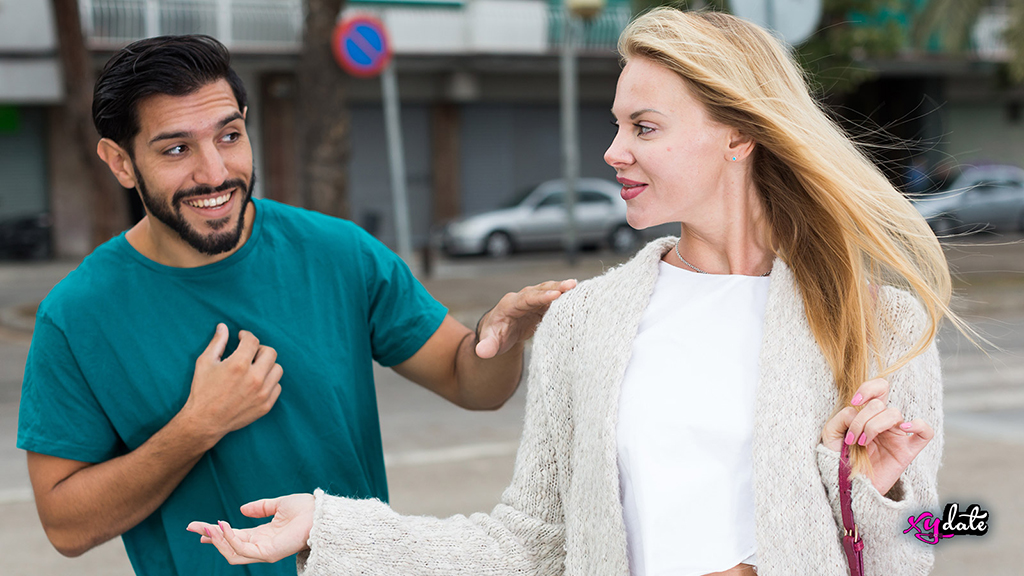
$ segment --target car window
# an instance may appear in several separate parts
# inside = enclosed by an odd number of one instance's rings
[[[512,208],[517,206],[523,202],[536,188],[532,186],[521,190],[515,194],[512,198],[506,201],[502,206],[504,208]]]
[[[599,192],[589,191],[581,191],[578,196],[580,203],[595,204],[612,204],[612,199],[608,196]]]
[[[550,194],[541,201],[537,206],[538,208],[543,207],[549,207],[562,206],[564,202],[564,193],[560,192],[556,192]]]
[[[1007,179],[983,179],[975,182],[972,186],[977,187],[992,187],[996,188],[1017,187],[1022,186],[1021,182]]]

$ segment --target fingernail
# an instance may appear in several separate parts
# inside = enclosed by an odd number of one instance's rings
[[[858,442],[859,445],[864,446],[866,443],[867,438],[866,437],[866,433],[862,433],[862,434],[859,439]]]
[[[902,424],[901,423],[900,427],[905,430],[912,428],[913,424],[910,422],[906,422]]]
[[[212,534],[209,528],[205,526],[204,530],[207,536],[212,538]]]
[[[862,396],[859,392],[852,398],[851,403],[852,405],[856,406],[860,404],[862,400]]]
[[[218,526],[222,529],[220,530],[225,530],[226,528],[226,522],[222,521],[218,521]]]
[[[855,435],[851,432],[847,432],[845,439],[845,444],[850,445],[854,444],[855,439]]]

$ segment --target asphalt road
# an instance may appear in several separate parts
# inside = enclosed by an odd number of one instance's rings
[[[960,272],[958,309],[993,346],[983,351],[946,326],[938,339],[944,368],[947,445],[940,480],[940,502],[979,503],[992,514],[989,534],[982,537],[957,537],[938,544],[934,575],[1019,574],[1024,563],[1024,549],[1016,544],[1016,536],[1024,532],[1024,496],[1019,491],[1024,462],[1024,245],[992,237],[979,237],[949,248],[949,259]],[[392,504],[400,513],[444,516],[491,510],[509,480],[523,416],[524,396],[522,388],[499,412],[473,413],[459,410],[387,370],[377,368],[378,396]],[[0,573],[12,575],[131,575],[121,541],[114,540],[75,559],[63,558],[50,547],[36,517],[22,452],[14,448],[18,399],[31,325],[28,311],[75,263],[0,263],[0,536]],[[478,259],[440,260],[425,285],[464,322],[470,325],[507,291],[546,279],[591,277],[621,260],[610,254],[586,254],[575,268],[568,268],[557,255],[527,255],[496,263]]]

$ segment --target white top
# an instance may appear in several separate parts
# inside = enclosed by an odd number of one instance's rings
[[[755,550],[751,447],[755,393],[758,383],[762,327],[770,279],[766,277],[698,274],[661,262],[655,288],[640,323],[620,392],[617,431],[619,474],[631,576],[695,576],[726,570],[742,562],[752,563]]]

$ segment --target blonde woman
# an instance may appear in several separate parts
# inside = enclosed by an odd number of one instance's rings
[[[512,483],[493,513],[443,519],[399,516],[381,502],[305,494],[250,503],[242,511],[250,517],[274,516],[272,523],[245,531],[197,522],[188,527],[215,545],[230,562],[275,561],[298,552],[300,574],[440,574],[702,575],[718,573],[773,575],[845,574],[838,488],[838,452],[843,443],[854,447],[853,509],[865,547],[866,574],[925,574],[933,561],[927,547],[901,532],[907,517],[936,506],[936,475],[942,444],[941,382],[934,337],[949,300],[949,274],[938,243],[916,211],[823,113],[786,49],[762,29],[726,14],[658,9],[636,18],[619,39],[624,63],[612,110],[618,130],[604,159],[616,169],[634,228],[681,221],[681,236],[654,241],[626,264],[574,289],[554,303],[537,332],[529,379],[527,418]]]

